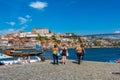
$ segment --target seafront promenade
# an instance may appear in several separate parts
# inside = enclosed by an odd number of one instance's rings
[[[79,66],[75,60],[68,60],[67,64],[65,65],[59,64],[61,65],[53,65],[51,60],[47,60],[44,62],[39,62],[28,64],[24,64],[18,65],[20,64],[10,65],[0,66],[0,80],[120,80],[120,74],[111,74],[111,72],[120,72],[120,64],[113,64],[106,62],[98,62],[86,61],[82,61],[82,62]]]

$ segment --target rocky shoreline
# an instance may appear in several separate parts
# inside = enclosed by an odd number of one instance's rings
[[[19,64],[12,65],[8,65],[0,66],[0,80],[120,80],[120,74],[111,74],[111,72],[120,72],[120,64],[113,64],[106,62],[98,62],[86,61],[82,61],[82,62],[79,66],[76,61],[72,60],[68,60],[66,65],[61,65],[63,64],[57,65],[53,65],[51,60],[47,60],[44,62],[39,62],[28,64],[23,64],[19,65]]]

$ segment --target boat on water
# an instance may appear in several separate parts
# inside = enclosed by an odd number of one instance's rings
[[[41,52],[27,52],[19,51],[15,51],[5,50],[7,51],[3,54],[10,56],[15,56],[19,57],[28,56],[38,56],[43,53]]]
[[[1,53],[0,54],[0,59],[10,58],[14,58],[11,56],[9,56],[5,54]]]
[[[38,45],[37,46],[36,44],[35,49],[18,49],[20,50],[9,49],[3,50],[2,53],[9,56],[15,56],[19,57],[28,56],[38,56],[43,53],[43,49]]]
[[[3,51],[2,52],[0,58],[1,56],[0,61],[0,62],[6,65],[11,64],[12,64],[16,63],[14,64],[19,63],[21,64],[22,63],[26,63],[36,62],[41,60],[40,55],[41,54],[43,53],[42,49],[37,49],[31,50],[27,49],[29,50],[15,50],[7,49]],[[6,55],[6,59],[4,56],[2,55]],[[29,56],[29,59],[27,59],[28,58]],[[22,61],[21,59],[22,57]],[[29,62],[27,61],[29,60]]]

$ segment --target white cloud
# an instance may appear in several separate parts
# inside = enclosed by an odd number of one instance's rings
[[[5,22],[8,24],[12,26],[13,26],[17,23],[13,22]]]
[[[41,10],[48,6],[48,3],[44,2],[36,1],[37,2],[32,2],[29,6],[33,8],[35,8]]]
[[[116,31],[113,33],[120,33],[120,31]]]
[[[19,21],[20,19],[20,24],[25,24],[27,21],[27,19],[22,17],[18,17]]]
[[[24,30],[27,26],[28,25],[24,26],[18,29],[10,28],[11,29],[0,30],[0,35],[2,35],[14,33],[18,32],[20,30]]]
[[[26,15],[25,18],[26,16],[27,21],[31,22],[32,20],[30,15]]]
[[[20,30],[24,30],[29,26],[25,23],[29,22],[33,21],[32,20],[30,15],[26,15],[25,17],[18,17],[19,22],[20,20],[20,25],[18,25],[16,24],[19,24],[12,21],[10,22],[6,22],[4,23],[8,24],[12,26],[16,25],[19,27],[20,28],[14,29],[15,28],[10,28],[2,30],[0,30],[0,35],[10,34],[11,33],[15,33],[19,31]],[[23,25],[22,26],[22,27],[19,26]]]
[[[26,15],[25,17],[18,17],[19,21],[20,19],[20,24],[22,25],[28,23],[26,22],[31,22],[32,20],[30,15]]]
[[[30,18],[32,17],[29,15],[24,16],[29,19]]]
[[[33,19],[28,20],[31,22],[32,20]]]
[[[19,29],[16,31],[23,30],[29,26],[27,25],[22,26],[20,29]]]
[[[15,29],[12,28],[10,29],[1,30],[0,32],[0,35],[10,34],[11,33],[15,33],[17,31]]]
[[[72,1],[66,4],[67,7],[68,5],[68,7],[78,2],[75,1]]]

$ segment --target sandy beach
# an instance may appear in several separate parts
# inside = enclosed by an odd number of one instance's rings
[[[0,66],[0,80],[120,80],[120,74],[111,74],[111,72],[120,72],[120,64],[114,64],[106,62],[98,62],[86,61],[82,61],[82,62],[79,66],[76,61],[72,60],[68,60],[67,64],[63,65],[64,64],[54,65],[53,65],[51,60],[47,60],[44,62],[39,62],[28,64],[22,64],[8,65]]]

